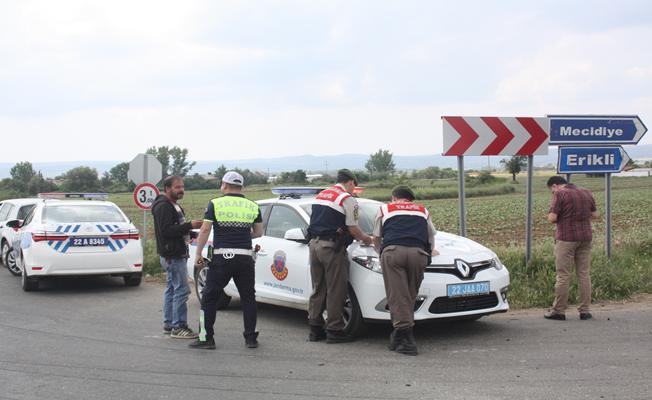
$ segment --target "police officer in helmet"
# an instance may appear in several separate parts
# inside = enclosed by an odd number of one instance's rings
[[[394,329],[390,337],[389,349],[407,355],[417,355],[417,346],[413,335],[414,317],[414,307],[426,266],[430,263],[431,256],[440,254],[435,249],[434,237],[435,230],[426,208],[420,204],[414,203],[415,197],[414,193],[409,187],[400,185],[393,189],[391,203],[383,205],[376,216],[373,233],[375,247],[380,254],[383,278],[392,322]]]
[[[355,175],[349,169],[340,169],[337,175],[337,184],[319,193],[313,206],[308,231],[311,239],[309,243],[310,268],[313,290],[309,300],[309,320],[310,328],[309,341],[319,341],[325,339],[327,343],[339,343],[353,341],[352,337],[344,332],[343,309],[348,292],[349,260],[346,247],[355,239],[362,241],[367,245],[372,245],[372,238],[358,228],[358,203],[352,195],[357,183]],[[327,309],[328,319],[326,325],[323,318],[323,311]]]
[[[252,238],[261,237],[263,232],[261,212],[257,203],[247,199],[241,192],[244,182],[243,178],[238,172],[228,171],[222,179],[221,191],[224,195],[209,202],[197,241],[196,263],[203,264],[202,250],[207,241],[212,226],[213,229],[213,254],[208,255],[212,258],[209,266],[201,303],[199,338],[188,346],[192,348],[205,349],[215,349],[214,334],[213,328],[216,317],[217,302],[222,290],[232,278],[240,296],[243,313],[245,346],[252,349],[258,346],[256,326],[257,312],[255,297],[255,265],[252,247]]]

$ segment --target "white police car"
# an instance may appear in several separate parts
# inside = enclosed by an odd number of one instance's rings
[[[505,267],[491,250],[469,239],[444,232],[436,232],[436,249],[440,252],[426,269],[415,307],[415,320],[422,320],[443,318],[476,319],[483,316],[508,310],[507,293],[510,281],[509,274]],[[263,217],[264,235],[252,241],[260,247],[256,262],[256,298],[259,302],[306,310],[312,289],[309,267],[309,252],[305,235],[318,188],[278,188],[273,191],[279,198],[258,201]],[[349,296],[346,302],[344,316],[347,334],[360,335],[364,330],[366,321],[390,319],[379,257],[374,248],[355,242],[348,247],[350,262]],[[371,233],[375,217],[382,202],[359,198],[360,226],[363,231]],[[196,249],[192,247],[187,265],[189,276],[195,280],[196,291],[199,297],[205,283],[206,263],[201,266],[195,266],[194,257]],[[226,287],[217,308],[225,308],[233,296],[237,296],[237,290],[232,280]],[[205,258],[211,242],[211,238],[203,252]]]
[[[15,220],[7,222],[6,226],[19,228],[13,244],[13,250],[17,266],[21,271],[22,288],[26,291],[38,289],[40,279],[51,276],[103,275],[122,276],[127,287],[141,284],[143,253],[138,231],[118,206],[109,201],[70,200],[74,198],[81,199],[106,199],[106,194],[53,193],[39,196],[46,198],[39,202],[24,220]]]

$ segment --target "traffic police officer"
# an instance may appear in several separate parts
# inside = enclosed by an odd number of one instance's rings
[[[213,328],[216,317],[217,302],[229,280],[233,279],[239,294],[243,311],[245,344],[250,349],[258,346],[256,326],[257,312],[255,298],[255,271],[254,252],[252,248],[252,238],[262,236],[263,230],[261,213],[258,204],[245,198],[241,192],[244,182],[243,178],[238,172],[228,171],[222,179],[221,190],[224,196],[211,200],[207,208],[197,241],[196,263],[203,263],[202,251],[207,241],[212,225],[213,231],[213,255],[209,266],[201,303],[199,338],[188,346],[192,348],[215,349],[214,334]]]
[[[319,193],[313,206],[308,231],[311,239],[309,243],[310,268],[313,290],[309,300],[310,341],[318,341],[326,339],[327,343],[340,343],[354,340],[344,332],[343,310],[348,291],[349,262],[347,250],[348,245],[356,238],[368,245],[372,245],[372,238],[358,228],[358,204],[352,194],[357,184],[356,176],[349,169],[340,169],[337,175],[337,184]],[[325,331],[324,329],[323,309],[327,309],[328,319]]]
[[[425,267],[429,264],[431,255],[439,254],[434,247],[434,237],[435,231],[427,210],[424,206],[414,203],[415,195],[408,186],[396,186],[392,192],[392,202],[381,207],[376,218],[373,231],[374,243],[381,256],[382,271],[389,308],[394,329],[390,337],[389,349],[407,355],[417,355],[417,346],[413,335],[414,317],[414,308],[418,291],[424,276]]]

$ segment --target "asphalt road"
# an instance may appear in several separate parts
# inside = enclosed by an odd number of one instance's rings
[[[306,313],[262,304],[259,308],[260,348],[246,349],[241,335],[242,319],[237,302],[217,315],[215,351],[189,350],[186,341],[171,339],[161,334],[161,284],[152,281],[137,288],[124,288],[121,279],[91,278],[53,281],[40,292],[23,293],[18,279],[0,269],[0,399],[318,399],[323,398],[374,399],[652,399],[652,301],[595,308],[595,321],[580,321],[573,312],[565,322],[543,320],[541,310],[525,310],[484,318],[474,323],[430,323],[418,325],[416,332],[420,355],[414,358],[386,351],[389,326],[373,325],[368,336],[352,344],[307,343]],[[188,306],[191,323],[197,324],[198,301],[192,296]]]

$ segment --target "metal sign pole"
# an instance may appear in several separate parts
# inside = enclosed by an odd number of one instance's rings
[[[459,221],[460,235],[466,238],[465,201],[465,188],[464,165],[464,156],[458,156],[458,181],[459,203]]]
[[[532,200],[533,166],[533,155],[528,155],[527,189],[526,212],[526,263],[530,263],[529,262],[531,258],[532,242]]]
[[[147,237],[147,212],[145,209],[143,212],[143,247],[147,246],[146,245]]]
[[[609,260],[611,256],[611,173],[607,173],[605,176],[605,225],[606,232],[605,245],[606,255]]]

